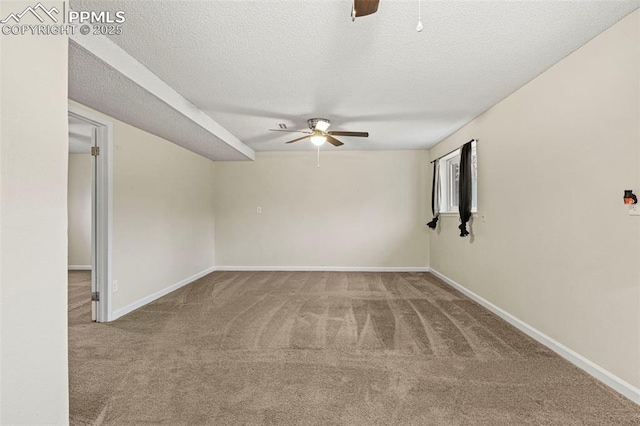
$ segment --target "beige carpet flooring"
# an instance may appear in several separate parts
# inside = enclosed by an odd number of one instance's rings
[[[70,416],[72,425],[278,425],[640,425],[640,408],[427,273],[215,272],[110,324],[90,323],[88,273],[70,273],[69,308]]]
[[[90,301],[91,293],[91,271],[68,271],[68,320],[71,331],[73,326],[91,323],[91,305]]]

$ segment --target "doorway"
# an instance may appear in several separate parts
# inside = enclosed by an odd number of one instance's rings
[[[111,250],[112,206],[111,185],[112,167],[111,163],[112,125],[109,121],[74,106],[70,106],[68,115],[69,125],[69,150],[68,219],[69,321],[95,322],[107,322],[111,320]]]

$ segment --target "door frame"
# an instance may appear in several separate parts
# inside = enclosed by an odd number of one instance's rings
[[[68,105],[68,115],[87,122],[96,127],[96,144],[99,149],[99,154],[96,158],[95,165],[97,169],[95,187],[96,207],[95,216],[96,226],[95,233],[97,240],[95,244],[96,262],[92,267],[97,281],[97,290],[101,297],[97,304],[96,317],[96,322],[108,322],[113,320],[112,258],[113,202],[113,122],[103,117],[73,105]]]

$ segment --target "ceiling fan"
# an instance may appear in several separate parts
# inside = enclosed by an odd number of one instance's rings
[[[307,135],[287,142],[287,144],[297,142],[304,139],[309,138],[314,145],[319,146],[327,142],[337,147],[343,145],[343,143],[332,136],[364,137],[368,137],[370,133],[366,132],[333,131],[327,131],[330,125],[330,121],[328,119],[320,118],[312,118],[307,121],[310,130],[269,129],[270,131],[289,132],[303,133]]]
[[[378,8],[379,0],[353,0],[352,7],[351,15],[352,21],[355,21],[355,18],[372,14],[376,12]]]

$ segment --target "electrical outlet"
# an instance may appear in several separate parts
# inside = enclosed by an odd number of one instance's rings
[[[629,211],[629,215],[634,216],[640,216],[640,204],[634,204],[630,206]]]
[[[259,214],[263,213],[262,212],[262,208],[261,207],[257,207],[256,213]]]
[[[119,281],[115,280],[113,282],[112,290],[113,292],[117,292],[118,290],[118,282]]]

